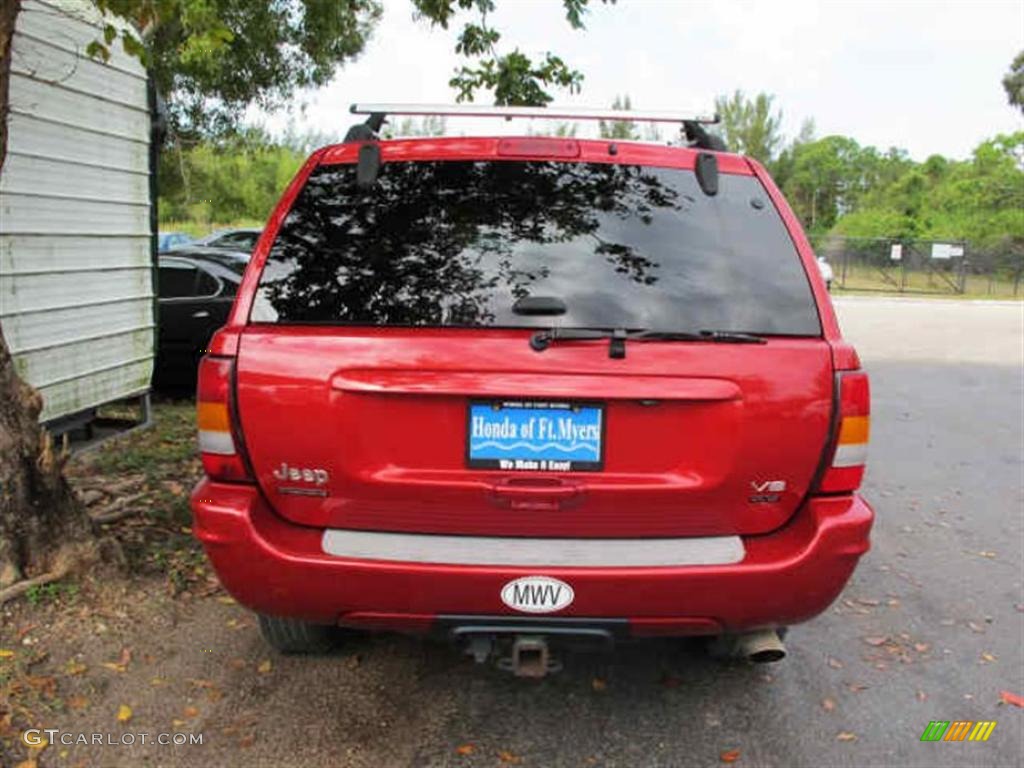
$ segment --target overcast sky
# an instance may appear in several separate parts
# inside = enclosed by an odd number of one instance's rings
[[[916,160],[937,153],[964,159],[978,142],[997,133],[1024,129],[1020,113],[1008,106],[1000,81],[1015,54],[1024,48],[1024,0],[805,2],[801,0],[746,2],[738,0],[621,0],[610,7],[595,3],[584,31],[573,31],[565,21],[558,0],[497,0],[498,9],[490,21],[503,33],[501,51],[519,47],[530,55],[552,50],[586,75],[581,94],[571,97],[556,92],[556,103],[607,107],[617,94],[630,94],[634,108],[707,110],[715,96],[738,88],[750,94],[764,91],[775,95],[787,136],[795,135],[805,117],[815,119],[816,135],[845,134],[866,145],[905,147]],[[363,56],[343,68],[329,86],[307,95],[305,115],[292,117],[298,128],[340,135],[352,121],[346,110],[352,101],[453,102],[455,93],[446,85],[459,60],[453,51],[456,27],[446,32],[414,19],[410,0],[384,0],[384,16]],[[506,126],[477,121],[448,122],[451,133],[526,132],[522,121]],[[288,119],[280,114],[262,118],[271,128],[281,128]]]

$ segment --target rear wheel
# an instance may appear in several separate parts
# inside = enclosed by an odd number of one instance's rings
[[[286,654],[301,654],[326,653],[338,645],[341,632],[339,628],[328,625],[315,624],[294,619],[268,616],[260,614],[258,618],[262,637],[275,649]]]

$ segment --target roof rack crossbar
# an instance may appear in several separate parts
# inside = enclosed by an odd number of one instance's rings
[[[354,103],[349,107],[352,114],[419,116],[447,116],[556,119],[563,120],[590,120],[713,124],[719,122],[719,114],[703,114],[695,112],[671,111],[641,111],[550,106],[544,107],[501,106],[469,104],[412,104],[390,103]]]

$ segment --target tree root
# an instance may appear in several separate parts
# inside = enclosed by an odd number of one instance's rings
[[[8,601],[16,598],[27,592],[33,588],[57,581],[63,578],[68,574],[70,569],[65,566],[33,578],[22,580],[0,591],[0,606]]]
[[[128,496],[120,498],[105,508],[99,513],[90,515],[91,522],[95,525],[109,524],[130,516],[139,512],[139,508],[133,508],[129,505],[147,495],[146,491]]]
[[[85,544],[69,545],[61,548],[53,558],[51,570],[38,576],[22,580],[0,590],[0,605],[1,605],[24,594],[33,588],[57,581],[95,562],[99,556],[95,542]]]

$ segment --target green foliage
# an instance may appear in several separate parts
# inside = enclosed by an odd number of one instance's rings
[[[26,591],[26,601],[34,607],[44,603],[54,604],[73,601],[78,594],[79,590],[78,584],[58,581],[40,585],[33,585]]]
[[[848,137],[831,136],[797,146],[792,151],[788,173],[784,188],[792,206],[805,225],[812,230],[829,228],[834,224],[840,212],[854,209],[859,196],[865,188],[865,165],[860,161],[864,154],[856,141]]]
[[[736,90],[731,97],[720,96],[716,99],[715,108],[721,119],[721,132],[730,151],[738,152],[754,158],[764,164],[769,164],[774,160],[782,142],[782,136],[780,132],[781,113],[772,110],[773,96],[763,93],[757,94],[753,100],[747,98],[741,90]]]
[[[382,11],[378,0],[267,0],[258,3],[247,0],[92,0],[104,14],[128,20],[129,25],[105,25],[102,38],[91,42],[86,51],[105,60],[119,35],[126,53],[138,56],[149,67],[159,94],[167,101],[171,126],[178,135],[191,137],[231,132],[244,110],[251,102],[270,109],[291,103],[297,89],[326,84],[339,66],[362,51]]]
[[[559,57],[549,52],[536,63],[517,48],[510,53],[502,54],[496,49],[502,34],[488,25],[487,17],[495,8],[495,0],[412,0],[420,15],[434,25],[446,29],[460,12],[475,13],[477,18],[466,23],[457,38],[456,51],[471,62],[458,68],[448,83],[457,93],[457,101],[473,101],[476,91],[492,91],[495,105],[542,105],[550,103],[553,98],[547,89],[555,87],[574,93],[580,91],[583,75],[572,69]],[[562,0],[568,22],[573,29],[582,29],[590,0]],[[606,3],[616,0],[601,0]]]
[[[396,124],[386,123],[381,134],[385,139],[407,137],[424,137],[443,136],[446,131],[446,121],[443,117],[435,116],[427,116],[417,121],[410,118],[405,118]]]
[[[1010,70],[1001,81],[1006,92],[1008,100],[1010,104],[1019,108],[1024,114],[1024,49],[1013,59]]]
[[[793,171],[794,157],[800,147],[814,141],[815,125],[813,119],[805,119],[798,134],[787,147],[780,152],[778,157],[768,167],[774,179],[779,186],[784,188]]]
[[[607,139],[630,140],[638,140],[641,136],[634,121],[607,121],[601,120],[598,127],[600,137]],[[630,96],[626,95],[621,97],[616,96],[612,105],[612,109],[618,111],[628,111],[632,109]]]
[[[873,237],[916,237],[928,239],[968,240],[980,247],[1001,246],[1003,250],[1015,250],[1024,245],[1024,131],[1009,135],[1001,135],[979,144],[969,161],[957,162],[933,155],[920,165],[893,151],[884,156],[874,156],[876,166],[869,174],[869,187],[852,200],[850,210],[839,218],[832,231],[840,234]]]
[[[242,220],[264,221],[283,190],[305,160],[309,150],[301,145],[307,142],[295,135],[290,137],[292,145],[273,141],[260,129],[247,129],[229,137],[208,140],[186,149],[165,151],[161,154],[159,171],[160,185],[159,214],[162,222],[189,220],[208,224],[236,222]]]
[[[237,127],[244,108],[254,103],[267,110],[290,105],[300,89],[325,85],[339,67],[362,52],[382,13],[378,0],[120,0],[91,0],[105,16],[126,20],[128,24],[105,23],[100,37],[87,44],[88,55],[108,61],[111,48],[120,37],[124,50],[142,60],[151,71],[158,92],[167,104],[172,134],[185,139],[227,135]],[[551,102],[550,88],[579,92],[583,76],[550,51],[536,61],[517,48],[505,54],[496,49],[502,34],[487,25],[487,15],[495,9],[494,0],[411,0],[420,17],[445,29],[461,13],[476,14],[458,34],[454,50],[470,62],[458,68],[450,81],[459,101],[472,101],[478,91],[491,91],[496,104],[539,105]],[[580,30],[590,0],[561,0],[569,25]]]
[[[554,99],[543,87],[553,85],[564,89],[571,93],[579,92],[583,77],[578,71],[572,70],[558,57],[548,52],[541,63],[535,65],[528,56],[516,49],[511,53],[494,58],[481,60],[476,66],[463,66],[458,69],[448,84],[457,91],[456,101],[473,101],[476,90],[494,91],[494,104],[517,106],[542,105],[549,103]]]

